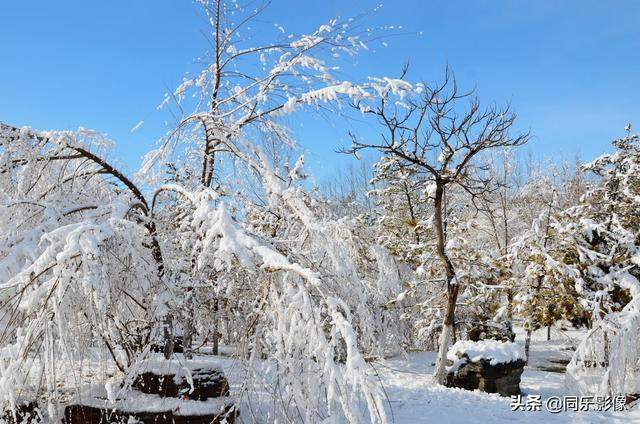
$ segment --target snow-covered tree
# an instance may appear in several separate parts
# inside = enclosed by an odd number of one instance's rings
[[[400,165],[405,167],[416,166],[428,181],[433,184],[433,226],[436,239],[436,252],[440,260],[447,293],[447,300],[439,346],[438,359],[435,375],[437,380],[442,384],[446,363],[446,353],[454,333],[455,311],[460,286],[454,265],[447,251],[446,231],[444,217],[445,189],[456,185],[474,198],[490,190],[493,183],[486,173],[486,167],[478,162],[480,152],[521,145],[527,140],[528,134],[512,136],[508,133],[516,117],[508,108],[504,110],[493,107],[482,109],[477,99],[459,92],[456,82],[447,70],[444,82],[431,87],[420,83],[418,95],[400,100],[390,94],[379,96],[379,100],[372,105],[359,99],[352,104],[366,115],[372,115],[386,131],[378,140],[363,140],[353,137],[353,146],[345,152],[357,153],[361,149],[374,149],[384,154],[397,157]]]
[[[99,345],[114,366],[123,371],[149,349],[152,339],[157,338],[167,310],[162,281],[166,269],[149,203],[135,184],[103,158],[110,143],[100,134],[85,130],[74,132],[38,132],[0,124],[0,208],[2,231],[0,250],[0,306],[3,332],[0,338],[0,403],[15,402],[20,397],[35,396],[43,390],[47,396],[51,418],[56,418],[55,405],[59,396],[58,385],[71,383],[87,347]]]
[[[567,211],[565,219],[559,229],[566,246],[564,255],[557,260],[574,273],[575,289],[581,297],[583,307],[591,312],[593,323],[592,328],[578,348],[567,370],[568,381],[584,393],[615,395],[639,392],[640,376],[640,344],[637,336],[640,329],[640,215],[640,139],[636,134],[612,141],[616,152],[607,154],[586,165],[585,169],[600,177],[584,197],[582,204]]]
[[[517,293],[516,298],[518,312],[525,318],[525,356],[528,361],[532,333],[535,329],[545,326],[549,326],[561,318],[567,318],[581,313],[573,285],[573,274],[555,259],[564,253],[564,248],[558,228],[558,221],[561,210],[558,200],[558,188],[545,178],[529,185],[527,191],[535,190],[540,199],[545,202],[538,217],[533,221],[531,229],[525,232],[519,240],[511,246],[512,286]],[[542,191],[536,190],[539,186],[543,187]]]

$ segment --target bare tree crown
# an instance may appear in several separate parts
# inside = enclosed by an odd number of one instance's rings
[[[478,164],[476,160],[482,152],[492,149],[514,147],[524,144],[529,138],[528,132],[512,136],[509,131],[517,118],[508,105],[503,108],[493,105],[483,108],[474,92],[461,92],[452,73],[447,68],[443,81],[434,85],[418,84],[414,97],[398,100],[388,93],[371,106],[364,105],[361,101],[352,102],[352,106],[375,118],[385,131],[377,142],[363,141],[351,133],[352,147],[342,151],[346,153],[356,153],[360,150],[369,148],[400,158],[397,166],[417,165],[438,183],[445,184],[455,182],[473,195],[490,189],[491,181],[485,174],[489,165]],[[401,75],[406,76],[406,68]]]

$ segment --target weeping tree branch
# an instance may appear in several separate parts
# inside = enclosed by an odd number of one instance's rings
[[[63,147],[76,153],[73,155],[61,155],[52,157],[55,160],[63,160],[63,158],[68,158],[68,160],[85,159],[99,166],[100,170],[95,173],[107,174],[112,176],[131,192],[138,202],[134,206],[135,209],[140,210],[145,217],[143,224],[151,240],[151,251],[157,270],[159,280],[162,281],[165,273],[165,268],[161,248],[158,239],[157,229],[150,210],[149,205],[141,190],[123,173],[109,163],[104,159],[82,147],[71,145],[64,141]],[[165,319],[164,326],[165,346],[164,353],[167,358],[171,356],[173,351],[172,319],[168,313]],[[10,142],[18,140],[25,130],[4,123],[0,123],[0,131],[3,132]],[[26,130],[28,135],[42,143],[46,143],[57,144],[55,140],[31,130]],[[20,159],[15,163],[20,165]]]

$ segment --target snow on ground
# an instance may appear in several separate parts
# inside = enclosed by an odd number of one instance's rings
[[[552,340],[546,342],[546,328],[534,333],[531,345],[530,365],[526,367],[522,377],[521,388],[524,395],[541,395],[542,411],[511,411],[511,398],[481,392],[447,388],[435,384],[432,378],[437,352],[413,352],[406,355],[371,363],[374,372],[383,384],[388,398],[388,413],[393,422],[400,424],[431,423],[463,424],[478,423],[584,423],[640,423],[640,407],[628,412],[601,412],[597,411],[552,413],[544,409],[544,401],[551,396],[576,395],[564,386],[564,364],[568,361],[583,335],[583,331],[552,329]],[[223,368],[230,380],[232,395],[238,392],[242,379],[238,363],[229,357],[219,356],[212,360]],[[516,343],[524,347],[524,331],[516,327]],[[252,422],[249,416],[255,414],[241,412],[240,422]],[[251,408],[260,407],[253,402]],[[247,408],[247,404],[241,404],[241,408]],[[200,358],[209,358],[213,357],[206,355]]]
[[[373,365],[385,387],[390,406],[389,410],[396,423],[498,423],[507,422],[530,423],[627,423],[640,422],[640,411],[637,407],[629,412],[562,412],[555,414],[545,410],[544,401],[550,396],[573,395],[564,386],[564,374],[536,369],[542,367],[562,367],[556,361],[570,359],[572,351],[566,349],[580,340],[580,332],[571,331],[562,336],[558,330],[553,332],[551,341],[545,341],[546,329],[535,333],[531,346],[531,365],[526,368],[522,376],[521,389],[526,394],[542,396],[542,411],[511,411],[510,398],[481,392],[447,388],[434,384],[432,377],[436,356],[435,352],[410,353],[406,358],[398,357],[374,363]],[[524,337],[522,331],[517,331],[516,343],[524,345]]]
[[[505,422],[530,423],[640,423],[640,407],[628,412],[600,412],[596,411],[582,412],[563,412],[555,414],[545,410],[544,401],[551,396],[576,395],[564,386],[564,365],[569,359],[584,333],[576,330],[562,331],[556,328],[552,333],[552,340],[546,342],[546,328],[534,333],[531,348],[531,359],[522,376],[521,388],[525,395],[540,395],[542,400],[542,411],[511,411],[511,398],[481,392],[447,388],[435,384],[432,378],[437,352],[413,352],[408,355],[372,362],[372,369],[383,384],[388,398],[388,413],[393,422],[400,424],[429,423],[465,424],[472,423],[501,423]],[[230,381],[232,398],[242,391],[245,374],[239,362],[233,358],[233,350],[224,346],[220,356],[212,356],[208,351],[193,358],[198,365],[202,362],[222,368]],[[261,416],[261,401],[253,398],[249,403],[246,394],[240,402],[240,422],[249,423]],[[516,328],[516,342],[523,348],[524,334],[521,328]]]

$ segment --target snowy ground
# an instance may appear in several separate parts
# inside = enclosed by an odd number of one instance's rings
[[[522,376],[521,388],[525,395],[541,395],[542,407],[540,411],[511,411],[511,398],[481,392],[447,388],[434,384],[432,377],[436,352],[416,352],[400,357],[374,362],[373,366],[384,386],[389,402],[388,414],[396,424],[439,423],[455,424],[516,422],[523,423],[640,423],[640,407],[635,407],[632,411],[620,412],[600,412],[596,411],[551,413],[544,408],[544,401],[551,396],[576,395],[564,386],[564,365],[572,356],[572,347],[577,346],[584,333],[576,330],[562,331],[555,328],[552,332],[552,340],[546,342],[546,329],[533,334],[530,362]],[[214,361],[224,368],[231,381],[233,393],[238,373],[237,365],[230,358],[218,357]],[[524,335],[521,329],[516,329],[516,342],[524,345]],[[245,413],[243,422],[252,422]]]
[[[388,398],[388,414],[394,423],[500,423],[504,422],[585,423],[640,423],[640,406],[628,412],[600,412],[596,411],[551,413],[544,408],[544,401],[551,396],[576,395],[564,386],[564,365],[572,356],[572,347],[576,347],[584,333],[577,331],[552,331],[552,341],[546,341],[546,329],[535,333],[532,341],[530,362],[522,377],[521,388],[525,395],[541,395],[542,407],[540,411],[511,411],[511,399],[481,392],[447,388],[434,384],[432,377],[436,352],[413,352],[404,357],[397,357],[372,363],[373,368],[383,384]],[[222,367],[231,383],[231,395],[242,393],[243,372],[237,361],[233,359],[231,349],[223,347],[221,356],[199,355],[195,358]],[[240,421],[249,423],[261,417],[259,400],[248,403],[245,397],[240,403],[241,412]],[[516,342],[523,344],[524,336],[521,330],[516,329]],[[98,374],[112,374],[113,370],[102,369]]]
[[[546,341],[546,329],[534,334],[531,350],[531,362],[523,374],[521,388],[525,394],[541,395],[543,403],[541,411],[511,411],[510,399],[492,394],[445,388],[434,384],[431,376],[434,368],[435,352],[410,353],[407,358],[395,358],[375,363],[374,365],[385,387],[390,403],[390,410],[396,423],[500,423],[504,422],[585,423],[625,423],[640,422],[640,411],[637,407],[629,412],[570,412],[550,413],[544,409],[544,400],[550,396],[560,396],[574,394],[564,387],[564,373],[543,371],[539,368],[551,367],[556,368],[563,366],[553,361],[568,360],[571,356],[571,351],[566,348],[579,342],[580,333],[574,331],[564,335],[559,331],[553,331],[551,342]],[[523,343],[524,336],[517,332],[516,342]]]

